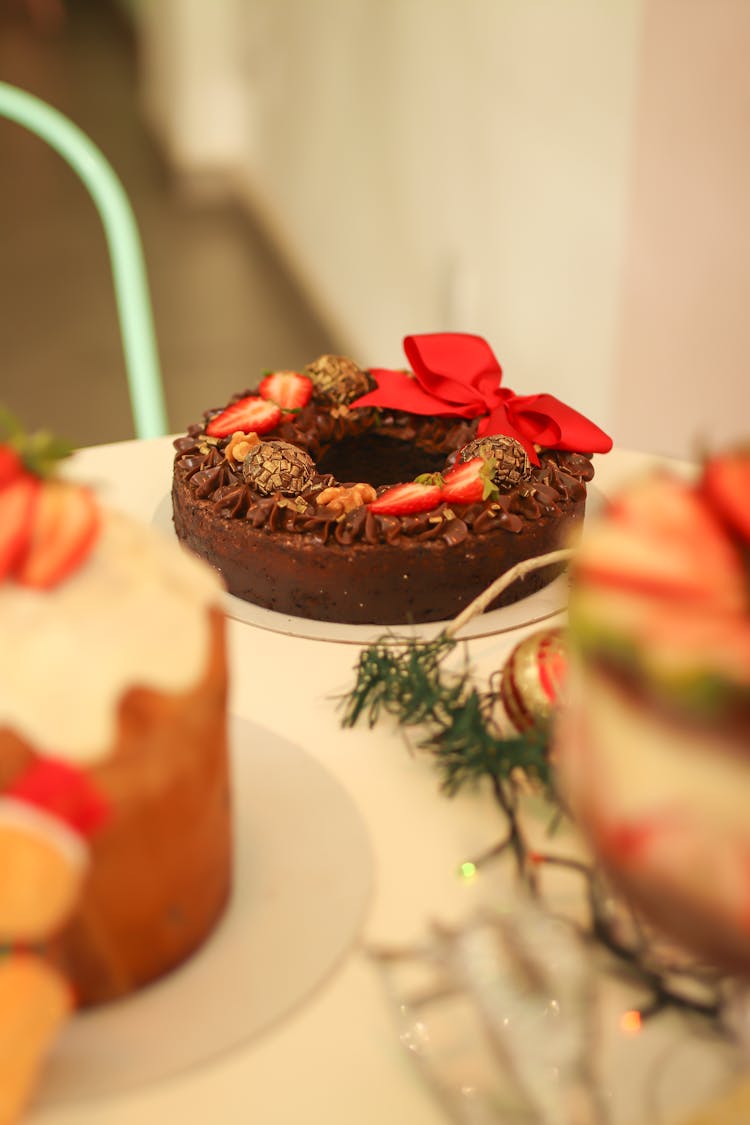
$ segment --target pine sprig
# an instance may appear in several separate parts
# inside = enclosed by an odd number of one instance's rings
[[[358,661],[355,687],[342,701],[344,727],[352,727],[363,717],[372,728],[384,712],[394,717],[401,727],[424,727],[418,746],[434,756],[441,778],[441,788],[451,797],[467,784],[477,782],[484,777],[506,782],[519,769],[549,785],[550,775],[545,738],[537,731],[507,739],[500,735],[492,720],[494,693],[478,691],[467,663],[459,671],[446,671],[442,662],[457,646],[458,640],[442,631],[434,640],[426,642],[413,638],[384,637],[363,651]]]
[[[615,965],[642,983],[650,998],[639,1007],[643,1020],[669,1008],[692,1012],[716,1023],[721,1009],[722,974],[666,956],[642,928],[634,911],[624,901],[620,907],[630,913],[635,938],[623,936],[620,913],[596,863],[533,850],[522,822],[520,799],[525,787],[521,778],[538,782],[544,788],[558,819],[565,814],[554,785],[545,732],[539,729],[504,738],[492,718],[497,696],[490,685],[486,692],[476,686],[467,659],[459,670],[446,670],[442,664],[458,645],[455,634],[477,608],[481,611],[490,600],[486,592],[465,613],[430,641],[387,635],[362,651],[356,669],[356,683],[351,692],[340,699],[344,727],[352,727],[363,718],[372,728],[384,713],[393,717],[401,727],[421,727],[417,748],[432,754],[441,777],[441,790],[452,797],[466,786],[488,780],[507,824],[507,834],[490,849],[464,866],[475,870],[503,856],[512,855],[518,877],[534,897],[543,897],[540,875],[544,867],[566,867],[583,875],[591,920],[582,931],[612,955]]]
[[[510,780],[515,771],[521,770],[548,786],[550,778],[546,750],[546,741],[540,734],[532,732],[512,738],[504,738],[495,733],[489,713],[489,706],[493,701],[489,694],[480,692],[466,681],[460,699],[445,705],[444,721],[437,724],[420,742],[420,747],[433,753],[441,778],[441,788],[450,796],[455,795],[465,784],[474,782],[485,776],[502,781]]]
[[[343,726],[352,728],[363,715],[371,728],[377,723],[382,711],[395,716],[400,725],[413,726],[425,722],[441,711],[446,701],[461,691],[463,677],[452,683],[445,683],[439,672],[441,662],[459,642],[440,634],[434,641],[422,642],[409,638],[384,637],[362,651],[356,669],[356,683],[351,693],[343,698]]]
[[[478,690],[467,662],[457,671],[446,671],[441,664],[459,643],[445,632],[426,643],[413,638],[385,637],[363,650],[358,662],[355,688],[341,699],[344,726],[351,727],[364,718],[373,727],[383,713],[391,714],[401,726],[423,728],[416,747],[433,755],[441,780],[441,790],[449,797],[468,786],[487,779],[509,828],[503,839],[467,866],[477,868],[508,853],[513,857],[517,874],[533,897],[542,897],[541,872],[543,867],[560,866],[579,872],[584,879],[590,913],[589,936],[613,955],[615,965],[630,973],[643,984],[650,998],[640,1009],[644,1019],[670,1006],[716,1020],[720,1007],[721,974],[707,973],[704,967],[674,963],[654,949],[632,915],[636,939],[624,938],[608,885],[603,887],[598,865],[531,849],[520,817],[518,772],[542,784],[559,816],[563,813],[554,788],[545,735],[540,730],[502,738],[492,720],[495,692]]]

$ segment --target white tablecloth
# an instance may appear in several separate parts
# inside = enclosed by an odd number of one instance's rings
[[[223,1058],[177,1077],[113,1098],[33,1110],[28,1117],[30,1125],[144,1125],[253,1122],[259,1125],[295,1125],[310,1122],[332,1125],[442,1125],[445,1117],[397,1038],[393,1016],[363,943],[403,944],[423,937],[431,920],[457,920],[471,910],[481,890],[456,878],[457,863],[495,842],[502,833],[502,820],[488,792],[463,793],[450,801],[439,793],[437,772],[429,758],[409,753],[402,735],[385,721],[374,729],[342,730],[333,697],[352,688],[357,646],[293,638],[230,620],[228,632],[232,673],[231,710],[293,742],[324,766],[348,792],[369,833],[374,865],[374,888],[360,939],[323,985],[279,1024]],[[88,448],[77,454],[66,471],[97,486],[104,501],[150,521],[170,488],[172,451],[170,438]],[[644,470],[655,459],[619,450],[596,460],[598,489],[606,496],[622,481]],[[536,626],[470,642],[471,657],[481,673],[500,666],[513,644]]]

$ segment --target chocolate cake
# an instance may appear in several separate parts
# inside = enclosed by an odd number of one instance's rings
[[[274,372],[254,391],[243,391],[220,410],[210,410],[177,441],[172,493],[174,522],[179,540],[221,572],[230,593],[283,614],[346,623],[395,624],[449,619],[513,564],[566,545],[581,527],[593,468],[590,453],[612,445],[596,427],[550,396],[517,396],[500,385],[500,368],[486,344],[475,336],[408,337],[405,346],[415,372],[364,371],[346,357],[323,356],[301,372]],[[561,568],[552,565],[511,586],[494,604],[510,604],[552,581]],[[580,446],[551,415],[559,406],[567,424],[573,417],[584,437]],[[425,374],[427,362],[434,364],[436,348],[443,364],[443,375]],[[465,391],[463,404],[447,400],[458,381]]]

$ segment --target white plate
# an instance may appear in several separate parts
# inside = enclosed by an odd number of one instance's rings
[[[235,885],[228,911],[209,941],[181,968],[125,1000],[77,1015],[64,1031],[48,1063],[36,1102],[45,1106],[111,1095],[161,1080],[207,1062],[247,1042],[286,1016],[332,973],[353,946],[363,921],[372,883],[372,861],[365,829],[348,795],[322,767],[300,749],[253,723],[234,719],[231,731],[235,810]]]
[[[226,593],[224,607],[228,616],[256,627],[300,638],[355,644],[369,644],[388,632],[398,633],[408,629],[409,634],[424,640],[433,639],[445,626],[447,621],[403,626],[354,625],[313,620],[284,614],[258,606]],[[461,639],[491,636],[543,621],[564,611],[567,605],[568,581],[566,573],[561,575],[544,588],[510,605],[478,615],[461,630]],[[152,524],[170,536],[174,536],[171,494],[166,494],[159,503],[152,517]],[[591,502],[588,506],[591,513],[596,511],[601,496],[589,485]]]

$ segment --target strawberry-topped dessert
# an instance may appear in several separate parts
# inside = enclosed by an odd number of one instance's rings
[[[610,504],[602,520],[587,529],[572,570],[570,621],[574,652],[571,698],[557,725],[556,756],[562,788],[602,858],[629,894],[671,933],[712,960],[743,970],[750,968],[750,522],[750,448],[709,456],[695,481],[661,472],[635,482]]]
[[[99,508],[92,493],[86,488],[49,477],[48,473],[59,455],[65,455],[65,446],[43,435],[28,443],[23,458],[19,450],[8,444],[0,446],[0,581],[11,579],[26,587],[41,589],[52,588],[77,569],[94,545],[100,528]]]
[[[255,390],[242,391],[225,406],[210,411],[175,442],[173,509],[176,534],[190,549],[220,570],[231,594],[284,614],[335,622],[392,624],[449,619],[512,565],[566,545],[584,520],[587,484],[594,475],[591,454],[609,450],[611,439],[576,411],[548,394],[518,395],[502,384],[502,370],[489,345],[481,337],[450,333],[407,337],[403,345],[412,370],[363,369],[347,357],[324,355],[299,371],[281,370],[265,374]],[[520,599],[552,580],[560,569],[552,565],[506,589],[496,605]]]
[[[50,1013],[121,997],[179,964],[209,935],[228,899],[231,871],[229,787],[226,746],[226,673],[220,581],[209,568],[154,531],[102,506],[91,489],[58,472],[58,461],[71,451],[45,434],[26,434],[10,419],[1,419],[0,434],[0,886],[0,1043],[14,1036],[11,1008],[3,1009],[2,995],[55,1000]],[[34,1044],[18,1040],[19,1075],[33,1068]],[[53,1026],[39,1015],[40,1045]],[[0,1089],[16,1090],[4,1083],[0,1050]]]

